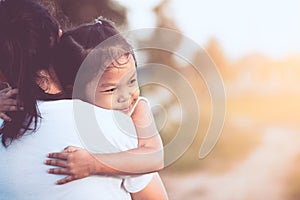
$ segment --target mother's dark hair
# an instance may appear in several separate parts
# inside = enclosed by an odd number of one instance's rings
[[[5,122],[1,128],[0,133],[2,136],[2,142],[4,146],[8,146],[12,141],[22,136],[27,130],[36,130],[39,114],[36,105],[36,100],[43,98],[44,93],[37,84],[37,80],[42,78],[38,72],[41,70],[48,70],[50,64],[52,59],[53,51],[53,47],[58,43],[58,37],[59,25],[50,15],[46,9],[33,0],[5,0],[0,2],[0,69],[9,84],[14,88],[18,88],[19,92],[16,98],[19,106],[23,106],[25,110],[8,113],[13,121]]]

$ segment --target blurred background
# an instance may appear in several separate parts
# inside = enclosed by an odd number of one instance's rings
[[[100,15],[113,20],[122,31],[146,28],[160,27],[177,31],[202,46],[202,50],[184,47],[182,38],[164,38],[174,49],[185,48],[190,51],[190,60],[199,66],[206,65],[208,56],[214,63],[212,68],[216,66],[222,77],[226,94],[226,116],[220,138],[211,152],[204,159],[199,159],[199,150],[209,126],[213,107],[209,90],[203,78],[196,73],[190,63],[169,52],[150,50],[138,52],[138,64],[157,63],[171,67],[184,76],[196,95],[200,112],[199,125],[195,137],[182,156],[171,163],[160,173],[171,200],[193,199],[216,200],[267,200],[295,200],[300,199],[300,126],[300,25],[300,0],[255,0],[247,1],[229,0],[225,1],[217,0],[204,1],[182,0],[54,0],[40,0],[56,17],[64,30],[92,20]],[[142,88],[143,95],[147,97],[156,105],[153,110],[165,145],[175,138],[180,126],[190,126],[182,123],[181,109],[190,113],[189,118],[197,117],[199,113],[195,113],[195,105],[181,105],[179,99],[165,88],[155,85],[147,85]],[[161,37],[154,32],[139,39],[151,43]],[[166,77],[167,82],[180,85],[176,80]],[[195,134],[187,132],[185,134]]]

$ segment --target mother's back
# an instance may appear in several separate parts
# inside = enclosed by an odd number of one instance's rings
[[[115,136],[104,137],[110,144],[103,144],[103,141],[95,141],[99,147],[97,151],[108,152],[106,145],[112,145],[116,149],[111,151],[119,151],[123,148],[113,141],[119,139],[117,133],[119,133],[123,143],[132,148],[136,146],[136,139],[125,135],[114,125],[114,119],[112,111],[102,109],[88,104],[79,100],[58,100],[60,101],[39,102],[38,106],[41,113],[42,119],[35,133],[26,134],[21,138],[13,142],[8,148],[0,147],[0,199],[12,200],[19,199],[115,199],[130,199],[130,195],[125,189],[123,185],[124,179],[115,177],[103,176],[93,176],[62,185],[55,185],[55,181],[64,177],[57,175],[47,174],[48,166],[43,163],[48,152],[60,151],[68,145],[73,145],[83,147],[84,145],[74,118],[74,101],[77,107],[88,108],[94,109],[96,118],[105,119],[104,122],[111,125],[88,134],[101,134],[101,132],[114,132]],[[89,126],[89,124],[83,122],[82,126]],[[91,121],[92,116],[87,120]],[[88,128],[86,130],[92,130]]]

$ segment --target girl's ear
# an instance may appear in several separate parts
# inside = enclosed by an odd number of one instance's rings
[[[61,38],[62,34],[63,34],[62,29],[59,29],[58,32],[58,38]]]
[[[62,29],[59,29],[58,32],[58,34],[54,36],[52,36],[54,35],[50,36],[50,46],[52,46],[53,47],[61,37],[62,35]]]

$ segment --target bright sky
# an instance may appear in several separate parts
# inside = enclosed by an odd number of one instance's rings
[[[300,0],[170,0],[170,7],[166,10],[168,15],[174,19],[181,30],[187,36],[196,41],[200,45],[205,45],[211,37],[217,38],[225,52],[229,57],[234,59],[253,52],[259,52],[274,58],[280,58],[292,54],[300,53]],[[131,29],[150,27],[155,27],[155,17],[150,9],[160,2],[160,0],[117,0],[123,5],[129,8],[128,19]]]

